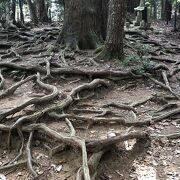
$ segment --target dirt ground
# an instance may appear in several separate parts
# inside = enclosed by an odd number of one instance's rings
[[[156,122],[152,123],[148,126],[136,127],[131,126],[131,131],[144,131],[148,133],[150,137],[150,141],[146,142],[137,142],[133,139],[112,146],[108,152],[104,154],[97,169],[97,180],[166,180],[180,180],[180,139],[165,137],[168,135],[180,132],[180,113]],[[62,111],[65,113],[91,118],[95,118],[103,112],[108,111],[112,113],[103,115],[110,119],[115,116],[123,119],[127,122],[143,122],[150,119],[156,115],[162,114],[172,110],[173,108],[167,109],[163,109],[157,112],[164,104],[163,103],[150,100],[136,107],[135,106],[136,114],[132,111],[106,105],[110,103],[123,104],[130,105],[130,104],[145,100],[155,94],[161,94],[172,97],[171,93],[153,82],[148,77],[138,78],[124,78],[118,77],[117,79],[109,78],[111,82],[111,87],[97,87],[92,90],[86,90],[77,95],[77,101]],[[51,155],[51,149],[63,144],[41,132],[35,132],[32,144],[32,150],[33,158],[37,163],[33,166],[38,175],[38,179],[46,180],[75,180],[78,169],[81,165],[81,152],[76,148],[65,147],[63,150],[59,149],[55,154]],[[40,49],[40,51],[25,54],[24,47],[21,52],[21,47],[24,41],[11,37],[9,38],[5,37],[6,32],[0,31],[0,44],[12,44],[11,49],[0,46],[0,55],[1,57],[9,53],[6,51],[15,50],[20,53],[13,56],[1,58],[1,63],[6,62],[13,63],[25,66],[41,66],[45,68],[46,64],[44,64],[46,57],[50,56],[50,51],[58,34],[57,28],[48,30],[49,27],[44,26],[27,31],[30,35],[28,41],[32,40],[31,46],[25,48],[27,51]],[[156,22],[153,26],[154,30],[141,33],[150,36],[148,40],[157,42],[162,46],[157,46],[153,44],[148,44],[148,51],[156,53],[159,57],[176,61],[175,63],[164,61],[151,60],[159,64],[165,65],[171,70],[180,66],[180,33],[171,32],[172,27],[165,27],[163,22]],[[87,76],[66,74],[60,75],[52,74],[52,77],[44,80],[45,83],[56,86],[59,92],[58,97],[48,103],[38,104],[33,104],[14,114],[7,119],[0,120],[1,124],[10,125],[20,117],[25,115],[29,115],[41,110],[50,105],[54,105],[61,101],[63,101],[71,90],[85,83],[89,83],[96,78]],[[94,56],[93,51],[68,52],[63,62],[59,52],[55,52],[51,66],[55,66],[71,68],[76,68],[83,70],[100,71],[98,70],[128,71],[133,66],[126,66],[118,60],[93,62],[92,57]],[[70,118],[76,131],[76,135],[88,140],[106,139],[126,133],[129,127],[118,124],[112,122],[95,124],[89,127],[87,123],[74,121]],[[1,99],[0,102],[0,113],[13,108],[35,97],[41,97],[47,94],[47,92],[33,83],[33,81],[28,81],[17,89],[14,94]],[[21,146],[21,142],[16,132],[11,137],[11,147],[8,151],[7,144],[7,140],[8,132],[0,131],[0,167],[16,157]],[[6,170],[0,171],[0,180],[4,180],[3,178],[10,180],[29,180],[33,179],[25,164],[21,167],[14,167]],[[23,70],[11,69],[3,67],[2,73],[5,79],[5,86],[1,91],[2,94],[9,86],[34,73]],[[44,123],[50,128],[58,132],[62,132],[68,134],[69,130],[65,122],[45,115],[39,119],[39,123]],[[177,73],[169,79],[171,88],[176,94],[180,94],[180,73]],[[168,104],[175,104],[177,109],[180,105],[180,101],[174,98],[168,100]],[[140,43],[142,39],[133,35],[126,35],[127,38],[133,39]],[[24,133],[24,137],[25,145],[28,140],[28,133]],[[26,158],[25,146],[21,158],[21,160]],[[126,47],[126,55],[131,55],[132,51]],[[33,41],[34,37],[40,34],[42,34],[40,38]],[[162,80],[160,77],[159,71],[157,71],[158,80]],[[172,52],[173,47],[177,48]],[[40,76],[44,77],[43,72]],[[49,39],[47,37],[48,33]],[[165,135],[161,137],[158,136]]]

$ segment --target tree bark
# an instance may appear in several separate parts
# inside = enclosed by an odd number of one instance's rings
[[[66,48],[71,49],[69,50],[84,49],[93,49],[97,48],[97,47],[100,42],[99,38],[96,31],[94,27],[95,17],[94,13],[95,13],[93,6],[93,0],[65,0],[65,6],[64,23],[62,31],[58,39],[57,43],[61,43],[65,44]]]
[[[19,0],[19,4],[20,12],[20,19],[23,24],[24,22],[24,17],[23,8],[23,4],[22,0]]]
[[[15,13],[16,15],[16,0],[12,0],[11,7],[11,12],[12,10],[11,14],[11,18],[13,22],[13,24],[16,20]]]
[[[124,55],[123,50],[123,45],[124,31],[124,27],[125,9],[125,4],[124,0],[110,0],[109,5],[108,26],[107,24],[107,35],[104,49],[103,50],[97,57],[99,59],[111,59],[113,58],[122,59]]]
[[[37,16],[35,7],[31,0],[27,0],[28,5],[29,7],[31,19],[32,19],[33,23],[37,25],[38,23],[38,17]]]
[[[37,0],[37,12],[38,18],[40,22],[49,22],[48,14],[45,2],[44,0]]]

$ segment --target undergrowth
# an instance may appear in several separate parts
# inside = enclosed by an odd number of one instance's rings
[[[148,45],[137,44],[133,44],[133,48],[135,49],[137,53],[136,54],[132,54],[128,56],[125,57],[121,63],[125,66],[134,66],[134,70],[136,74],[142,74],[146,72],[148,72],[152,70],[156,63],[147,58],[150,46]]]

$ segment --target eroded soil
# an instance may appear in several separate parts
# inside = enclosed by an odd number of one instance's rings
[[[124,119],[127,122],[141,122],[152,119],[157,113],[157,111],[163,106],[165,102],[150,100],[134,108],[136,112],[115,107],[105,106],[110,103],[123,104],[130,105],[149,98],[156,94],[161,94],[172,97],[166,102],[175,104],[177,109],[180,105],[180,101],[173,97],[171,93],[153,82],[149,78],[145,77],[124,78],[122,77],[96,77],[76,75],[69,73],[58,75],[52,73],[52,77],[44,80],[45,83],[53,85],[58,88],[59,94],[54,100],[47,103],[31,105],[5,119],[1,120],[2,124],[10,125],[23,115],[28,115],[41,110],[50,105],[54,105],[64,100],[72,89],[77,87],[85,83],[90,83],[93,79],[100,78],[108,78],[111,84],[111,87],[97,87],[92,90],[86,90],[77,95],[77,100],[67,108],[63,109],[63,113],[71,114],[90,118],[94,118],[106,111],[112,112],[102,115],[102,117],[110,118],[108,123],[99,123],[88,126],[88,123],[70,118],[78,136],[88,140],[105,139],[127,133],[128,127],[111,122],[111,118],[116,117]],[[180,179],[180,138],[170,139],[166,137],[158,137],[161,135],[168,135],[180,132],[180,115],[176,114],[160,121],[152,123],[148,126],[136,127],[131,127],[131,131],[146,131],[149,135],[151,140],[147,142],[138,142],[131,140],[116,144],[116,147],[112,146],[108,152],[104,154],[97,169],[97,180],[118,180],[123,179],[154,180],[159,179],[176,180]],[[51,149],[61,144],[56,140],[47,136],[42,132],[35,132],[32,145],[32,152],[34,160],[38,162],[34,167],[39,176],[38,179],[59,180],[63,180],[67,179],[72,180],[76,178],[77,171],[81,165],[81,152],[76,148],[65,147],[62,151],[60,147],[56,154],[51,155]],[[46,27],[41,27],[28,31],[29,37],[28,41],[32,41],[27,48],[22,47],[24,41],[17,38],[5,37],[9,32],[0,31],[1,44],[11,43],[12,47],[8,49],[0,48],[1,62],[7,62],[25,66],[37,66],[46,67],[45,61],[50,55],[53,45],[58,34],[58,28]],[[148,45],[149,56],[153,53],[162,58],[172,59],[177,62],[153,61],[159,64],[166,65],[171,71],[175,68],[179,68],[180,60],[180,46],[179,33],[172,33],[170,28],[165,28],[160,24],[154,26],[154,31],[141,32],[148,35],[150,40],[157,42],[162,46],[157,46],[153,44]],[[81,51],[77,52],[67,52],[64,62],[59,52],[56,51],[51,62],[51,67],[55,67],[77,68],[81,70],[89,71],[110,70],[115,71],[119,70],[126,71],[137,65],[126,66],[117,60],[106,62],[103,61],[95,62],[91,59],[94,55],[92,51]],[[33,81],[29,81],[18,88],[13,95],[8,96],[0,100],[0,111],[3,112],[18,106],[19,105],[34,97],[41,97],[48,93],[33,83]],[[0,167],[17,156],[21,143],[16,131],[11,137],[11,147],[9,152],[7,146],[8,133],[1,131],[0,144]],[[5,86],[2,92],[13,84],[30,75],[37,72],[24,71],[17,69],[4,67],[0,65],[5,81]],[[23,167],[15,167],[1,172],[7,179],[12,180],[17,179],[21,180],[28,179],[33,179],[25,164]],[[65,122],[45,115],[38,120],[40,123],[44,123],[50,128],[58,132],[69,134],[69,130]],[[171,88],[176,94],[180,94],[180,73],[177,73],[169,79]],[[127,35],[127,37],[141,43],[142,36]],[[17,51],[14,56],[1,58],[8,52]],[[164,82],[158,70],[155,77],[160,81]],[[175,107],[158,112],[158,114],[162,114],[172,110]],[[131,49],[126,49],[126,54],[130,55],[134,53]],[[28,140],[28,133],[24,133],[25,145]],[[24,153],[20,159],[26,159],[26,152],[24,146]],[[40,73],[43,78],[46,73]],[[27,51],[29,53],[22,53]]]

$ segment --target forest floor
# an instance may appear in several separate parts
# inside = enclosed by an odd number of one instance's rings
[[[82,166],[81,150],[73,139],[70,143],[66,137],[79,137],[86,140],[88,158],[95,152],[101,151],[100,160],[93,164],[93,173],[97,172],[96,180],[128,180],[132,179],[145,180],[176,180],[180,179],[180,51],[180,33],[171,32],[172,27],[163,26],[164,22],[158,22],[153,25],[154,31],[139,31],[131,30],[126,32],[126,41],[125,52],[128,57],[122,63],[118,60],[108,61],[93,61],[94,51],[82,51],[74,52],[62,51],[52,53],[52,49],[59,32],[58,26],[43,26],[25,31],[0,30],[0,66],[1,70],[0,115],[0,179],[19,180],[32,179],[33,170],[26,163],[30,158],[28,148],[29,146],[34,160],[33,168],[36,172],[37,179],[48,180],[72,180],[76,179],[78,169]],[[141,131],[147,135],[141,137]],[[109,140],[107,144],[100,140]],[[122,136],[127,136],[123,142]],[[34,123],[35,129],[30,125]],[[41,79],[36,73],[40,73]],[[50,107],[52,110],[44,110]],[[62,143],[58,140],[62,138]],[[128,138],[132,134],[132,138]]]

